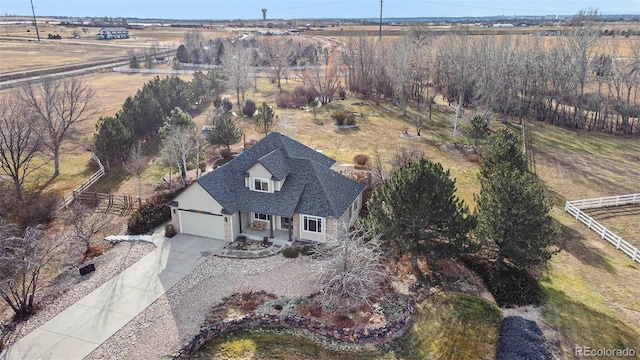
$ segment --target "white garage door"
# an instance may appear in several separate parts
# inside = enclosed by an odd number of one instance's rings
[[[198,213],[186,211],[180,211],[181,232],[183,233],[212,238],[220,239],[224,239],[224,221],[222,216]]]

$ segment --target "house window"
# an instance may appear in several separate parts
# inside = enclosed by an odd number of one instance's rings
[[[308,232],[321,233],[323,232],[322,225],[322,218],[313,216],[309,216],[305,215],[304,217],[303,215],[303,230]]]
[[[254,189],[255,191],[268,192],[269,190],[269,180],[265,179],[258,178],[254,178]]]
[[[280,224],[282,229],[289,229],[291,226],[291,219],[287,217],[281,217],[281,224]]]
[[[271,216],[266,214],[260,213],[253,213],[253,219],[255,220],[259,220],[266,221],[270,220]]]

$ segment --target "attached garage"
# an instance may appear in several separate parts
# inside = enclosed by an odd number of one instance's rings
[[[225,239],[224,232],[224,217],[220,215],[191,211],[179,210],[180,226],[181,232],[199,236],[220,239]]]

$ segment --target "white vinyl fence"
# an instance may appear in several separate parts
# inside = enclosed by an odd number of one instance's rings
[[[565,202],[565,211],[573,216],[578,220],[597,233],[604,239],[629,256],[636,262],[640,262],[640,250],[627,242],[619,236],[615,234],[599,223],[590,216],[583,212],[582,209],[609,207],[624,205],[635,204],[640,203],[640,193],[623,195],[607,197],[569,201]]]

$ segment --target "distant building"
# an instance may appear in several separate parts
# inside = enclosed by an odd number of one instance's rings
[[[115,28],[102,28],[99,32],[97,36],[97,39],[101,39],[105,40],[110,39],[128,39],[129,37],[129,33],[128,29],[124,28],[117,28],[113,27]]]
[[[514,27],[514,24],[508,23],[497,23],[492,25],[493,28],[509,28]]]

